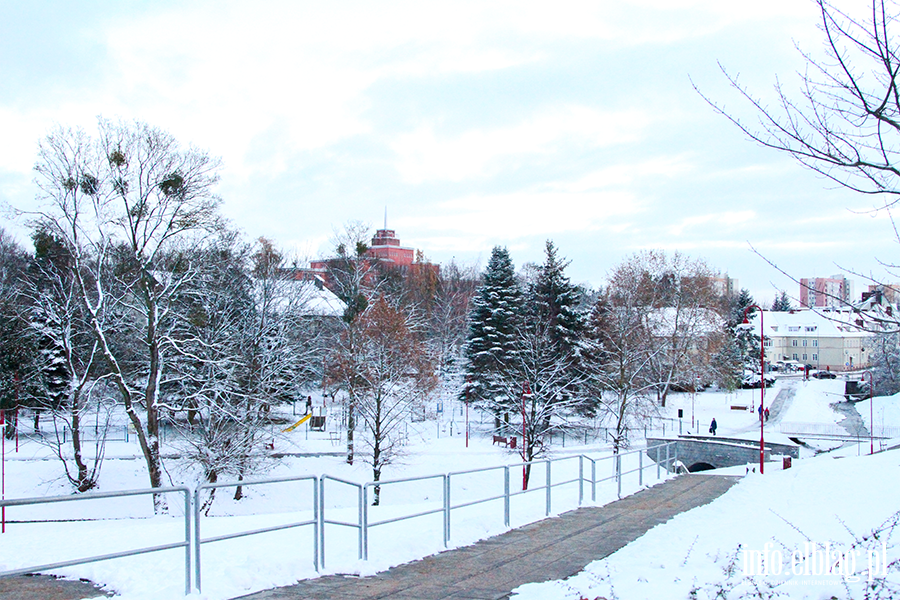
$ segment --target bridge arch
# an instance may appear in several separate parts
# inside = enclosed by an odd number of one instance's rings
[[[696,462],[688,467],[688,471],[692,473],[697,472],[711,470],[718,468],[709,463],[703,462]]]

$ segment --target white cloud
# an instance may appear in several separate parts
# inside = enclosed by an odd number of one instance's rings
[[[641,203],[630,192],[616,191],[573,193],[546,191],[523,191],[515,193],[490,195],[475,194],[442,203],[433,215],[417,217],[400,217],[395,220],[397,227],[409,231],[464,232],[468,238],[487,238],[513,240],[535,235],[544,235],[577,231],[594,231],[618,225],[621,218],[642,211]]]
[[[430,124],[420,127],[414,131],[398,135],[390,146],[398,156],[397,169],[405,183],[415,184],[430,181],[456,181],[493,174],[509,165],[510,161],[518,160],[528,155],[547,155],[570,146],[600,147],[637,142],[653,119],[641,111],[604,112],[584,106],[570,106],[535,116],[511,126],[488,129],[471,129],[460,134],[441,136]]]

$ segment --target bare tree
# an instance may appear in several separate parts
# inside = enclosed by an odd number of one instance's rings
[[[219,200],[212,193],[219,162],[197,148],[182,149],[171,135],[143,123],[116,123],[100,119],[98,137],[92,138],[82,131],[60,128],[41,141],[36,171],[44,208],[34,215],[40,226],[63,242],[72,256],[77,288],[111,381],[116,385],[128,417],[135,431],[146,463],[151,487],[162,486],[159,428],[160,410],[166,406],[160,395],[160,383],[177,348],[168,334],[173,299],[193,274],[190,263],[165,262],[167,248],[190,236],[195,246],[203,245],[205,237],[221,228],[216,210]],[[129,320],[140,337],[140,346],[126,364],[121,349],[112,342],[123,317]],[[163,497],[156,496],[153,503],[158,510],[164,507]]]
[[[588,362],[594,389],[601,399],[600,409],[604,420],[609,420],[614,426],[613,449],[616,454],[628,447],[630,430],[644,422],[658,410],[653,401],[653,395],[657,382],[650,362],[663,350],[658,346],[654,348],[645,330],[645,307],[630,273],[621,267],[611,277],[609,289],[595,304],[590,320],[591,334],[595,347]]]
[[[50,412],[56,434],[50,445],[63,465],[67,478],[79,492],[88,491],[97,485],[103,460],[111,410],[109,393],[100,364],[99,347],[87,318],[73,269],[74,262],[66,246],[45,231],[34,232],[35,256],[28,274],[24,292],[30,299],[30,333],[40,351],[38,357],[42,383],[35,409]],[[85,420],[93,415],[95,432],[93,457],[85,457],[83,439]],[[66,439],[70,440],[72,452],[71,465],[66,448]]]
[[[704,96],[711,105],[754,140],[764,146],[789,153],[803,165],[852,190],[866,194],[885,195],[883,207],[894,206],[899,189],[897,158],[900,147],[900,96],[897,79],[900,66],[895,31],[898,5],[889,0],[872,0],[870,12],[863,18],[854,17],[827,0],[815,0],[819,10],[825,55],[821,60],[811,53],[800,50],[806,62],[806,70],[801,74],[800,91],[795,95],[784,91],[780,83],[776,83],[777,108],[770,108],[741,84],[736,76],[723,71],[731,84],[756,110],[759,120],[758,126],[751,126],[724,109],[720,104]]]
[[[430,393],[436,383],[433,364],[423,345],[419,343],[407,316],[389,304],[383,296],[379,296],[360,317],[359,325],[353,345],[346,344],[332,362],[329,375],[332,382],[346,390],[354,398],[358,413],[366,432],[363,440],[367,448],[364,459],[373,467],[373,481],[379,481],[384,467],[394,461],[400,454],[403,441],[399,436],[401,425],[408,419],[410,408],[414,401]],[[375,486],[374,505],[380,503],[380,488]]]
[[[343,317],[344,329],[342,338],[345,349],[352,355],[356,353],[359,324],[359,318],[365,311],[377,285],[377,275],[375,262],[367,257],[368,226],[358,221],[354,221],[346,223],[342,230],[335,230],[333,238],[334,256],[327,261],[327,271],[328,285],[345,305]],[[352,465],[355,453],[354,438],[358,397],[355,392],[356,387],[346,387],[347,395],[347,462]]]

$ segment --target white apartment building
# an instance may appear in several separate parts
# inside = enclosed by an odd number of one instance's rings
[[[788,312],[763,311],[765,361],[772,363],[784,360],[794,360],[817,369],[846,370],[869,366],[872,333],[860,330],[853,322],[853,315],[848,311],[833,311],[821,312],[809,310],[799,310]],[[753,316],[754,332],[760,335],[758,313]]]

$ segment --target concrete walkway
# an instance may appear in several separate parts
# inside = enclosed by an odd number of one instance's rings
[[[522,527],[472,545],[448,551],[391,569],[372,577],[329,576],[303,581],[295,585],[242,596],[241,600],[310,599],[343,599],[427,600],[458,599],[481,600],[507,598],[512,589],[526,583],[561,579],[578,573],[589,563],[607,556],[677,514],[710,502],[728,490],[739,478],[704,475],[683,475],[603,507],[581,508],[559,516]]]

